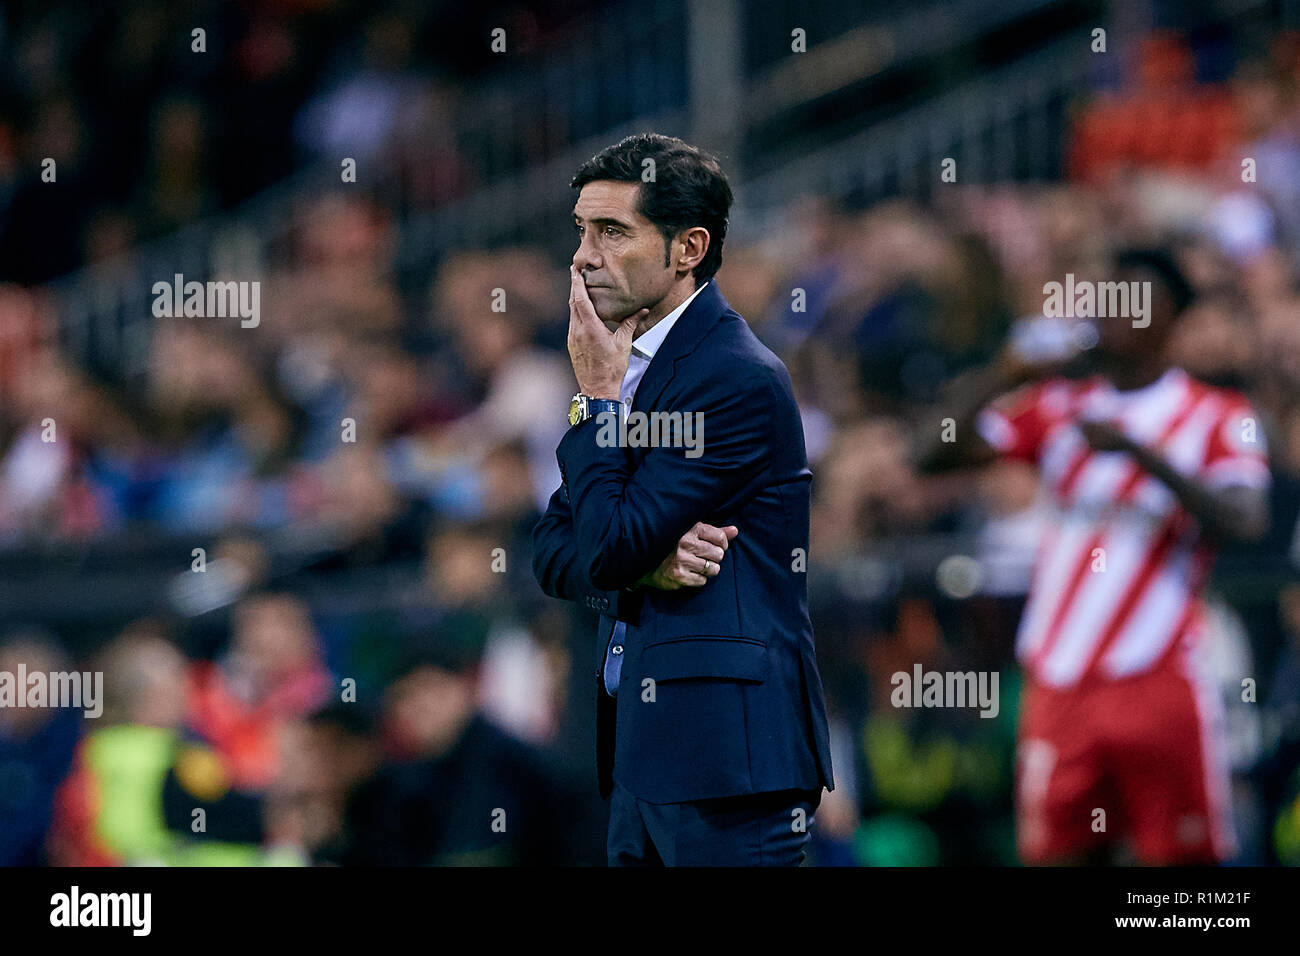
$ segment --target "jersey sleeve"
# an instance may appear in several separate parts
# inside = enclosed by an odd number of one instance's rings
[[[1020,389],[1000,399],[980,412],[976,420],[976,427],[981,437],[1001,456],[1037,464],[1042,445],[1050,429],[1060,417],[1059,399],[1050,383],[1040,383]]]
[[[1266,489],[1270,483],[1267,448],[1263,426],[1257,413],[1244,398],[1234,398],[1228,402],[1208,440],[1202,477],[1206,484],[1213,488],[1241,486]]]

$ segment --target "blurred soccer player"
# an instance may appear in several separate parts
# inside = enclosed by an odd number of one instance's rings
[[[971,377],[944,412],[956,419],[955,441],[936,440],[918,456],[924,470],[987,462],[998,454],[1034,463],[1056,514],[1040,550],[1017,638],[1016,654],[1027,675],[1018,736],[1017,840],[1020,856],[1029,863],[1095,862],[1105,858],[1115,837],[1127,837],[1142,864],[1211,864],[1236,852],[1228,804],[1229,777],[1222,746],[1222,707],[1203,665],[1201,597],[1217,540],[1256,540],[1266,532],[1269,473],[1262,427],[1244,396],[1200,383],[1164,359],[1168,336],[1193,293],[1171,258],[1160,251],[1129,250],[1119,255],[1112,280],[1150,282],[1149,326],[1122,315],[1098,319],[1098,343],[1089,356],[1092,374],[1075,380],[1059,377],[1059,368],[1030,367],[1010,348],[995,365]],[[1025,386],[987,408],[988,401],[1021,385]]]

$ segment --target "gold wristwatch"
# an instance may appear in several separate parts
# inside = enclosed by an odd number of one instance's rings
[[[588,419],[604,412],[612,412],[616,415],[622,406],[622,402],[616,399],[595,398],[579,392],[571,400],[568,415],[569,425],[575,426]]]

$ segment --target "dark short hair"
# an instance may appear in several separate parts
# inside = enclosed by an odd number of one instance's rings
[[[315,728],[340,730],[349,736],[367,738],[372,737],[376,731],[376,715],[365,706],[334,701],[322,705],[306,714],[303,721],[309,726]]]
[[[1122,270],[1139,270],[1153,273],[1170,297],[1175,316],[1179,315],[1189,307],[1195,298],[1195,290],[1172,255],[1165,249],[1155,248],[1127,247],[1118,251],[1115,256],[1116,268]]]
[[[685,228],[704,227],[709,233],[709,244],[705,256],[693,270],[697,288],[715,275],[722,264],[722,253],[733,196],[729,183],[716,158],[677,138],[655,133],[642,133],[630,136],[598,153],[579,167],[571,182],[572,189],[580,190],[588,183],[601,180],[639,183],[637,211],[657,227],[665,239],[665,267],[670,264],[670,245],[672,237]],[[646,158],[654,161],[654,179],[647,182],[641,180]]]
[[[429,606],[407,608],[399,627],[399,639],[394,667],[389,677],[390,682],[395,682],[418,670],[433,669],[453,674],[464,674],[479,665],[488,642],[490,623],[488,615],[480,609],[468,608],[439,609]]]

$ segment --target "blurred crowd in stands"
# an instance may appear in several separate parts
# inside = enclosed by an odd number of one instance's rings
[[[594,616],[542,597],[531,577],[529,531],[559,479],[554,454],[575,385],[566,352],[566,266],[537,249],[449,250],[416,294],[396,281],[391,262],[401,216],[370,191],[303,196],[283,259],[263,279],[260,327],[213,319],[157,320],[144,389],[124,391],[71,364],[48,339],[48,306],[36,284],[227,205],[289,172],[310,143],[390,134],[366,123],[402,111],[390,101],[424,39],[408,20],[362,19],[366,67],[347,73],[325,56],[348,4],[289,4],[321,33],[278,31],[276,19],[241,13],[191,95],[153,99],[128,129],[102,136],[116,91],[65,86],[72,55],[94,45],[100,70],[151,90],[171,12],[140,4],[96,45],[53,27],[21,37],[4,87],[26,92],[0,119],[0,381],[0,548],[72,547],[141,531],[181,542],[176,573],[217,577],[216,596],[160,594],[158,604],[93,646],[35,620],[0,637],[0,670],[85,667],[105,673],[105,715],[96,722],[62,710],[0,711],[0,863],[600,863],[605,829],[594,779]],[[944,385],[996,354],[1018,319],[1042,313],[1044,282],[1099,272],[1117,245],[1158,242],[1173,251],[1199,292],[1174,341],[1174,358],[1199,378],[1245,390],[1263,416],[1274,471],[1273,529],[1267,542],[1223,557],[1238,573],[1216,589],[1214,642],[1231,710],[1243,863],[1300,860],[1300,117],[1297,46],[1281,41],[1271,55],[1242,63],[1229,85],[1203,91],[1176,55],[1162,96],[1209,98],[1216,121],[1167,129],[1157,143],[1125,147],[1115,130],[1156,92],[1100,96],[1079,113],[1066,183],[936,186],[930,199],[861,203],[793,196],[783,229],[758,241],[728,241],[718,286],[790,369],[802,409],[814,488],[809,598],[833,727],[837,786],[818,812],[813,857],[820,864],[1014,863],[1011,802],[1016,683],[1010,648],[1044,514],[1032,471],[1010,462],[968,475],[920,479],[911,468],[911,432],[942,403]],[[892,709],[888,676],[919,662],[928,669],[1001,670],[1003,707],[994,721],[968,711]],[[438,111],[427,102],[409,149],[392,153],[435,202],[469,186],[473,166],[429,148]],[[904,543],[970,541],[979,581],[900,571]],[[36,156],[60,156],[58,211],[31,177]],[[285,537],[323,547],[286,574],[276,552]],[[375,582],[372,600],[330,600],[331,581]],[[1257,675],[1258,704],[1240,704],[1239,673]]]
[[[40,283],[221,211],[277,183],[314,156],[342,154],[357,159],[372,184],[409,213],[431,208],[463,194],[481,181],[483,166],[473,110],[460,99],[467,83],[503,65],[489,45],[492,29],[505,29],[511,53],[528,55],[599,4],[592,0],[521,0],[484,4],[294,0],[255,4],[202,0],[180,5],[148,0],[93,5],[17,0],[0,13],[0,205],[0,279]],[[495,166],[539,160],[568,140],[571,129],[537,115],[513,114],[508,121],[528,150],[493,155]],[[38,175],[46,158],[55,159],[59,190],[49,190]]]

